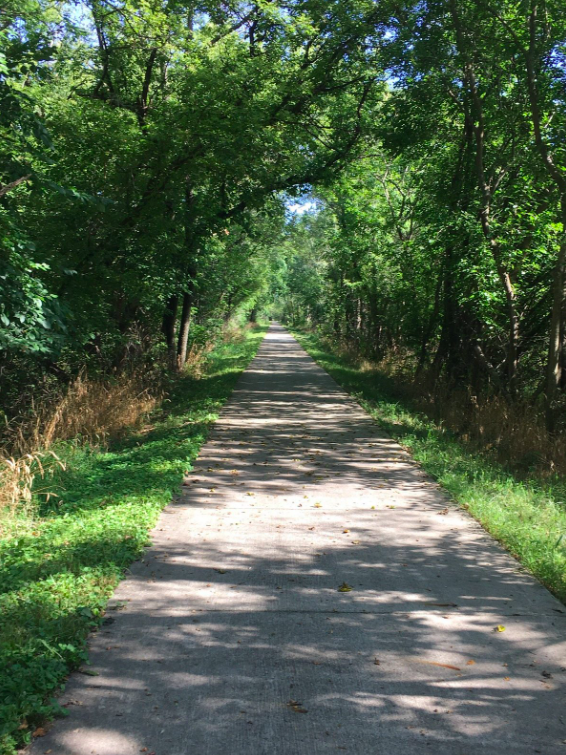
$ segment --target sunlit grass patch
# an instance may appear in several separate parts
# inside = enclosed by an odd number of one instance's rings
[[[57,471],[51,483],[58,486],[59,498],[36,500],[13,523],[0,548],[0,755],[11,755],[17,746],[28,741],[36,728],[59,710],[53,695],[70,670],[86,660],[85,642],[89,632],[99,624],[107,601],[129,564],[141,555],[148,542],[148,532],[178,489],[184,472],[190,469],[220,408],[230,394],[240,374],[255,353],[265,333],[265,327],[247,331],[245,337],[222,344],[207,356],[207,364],[198,377],[184,376],[177,382],[169,399],[156,410],[149,426],[106,448],[79,444],[73,441],[58,444],[56,451],[67,467]]]

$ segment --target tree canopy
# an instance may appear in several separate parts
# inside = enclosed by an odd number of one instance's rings
[[[154,356],[165,351],[170,365],[182,368],[193,339],[206,339],[234,312],[264,309],[297,322],[308,320],[375,358],[397,349],[435,383],[467,385],[472,394],[488,391],[545,403],[547,428],[554,433],[560,421],[565,380],[566,194],[566,20],[560,2],[538,0],[397,2],[366,0],[202,0],[93,0],[71,3],[48,0],[11,0],[0,11],[0,349],[5,412],[22,384],[48,372],[65,381],[82,368],[120,370],[132,349]],[[287,197],[308,194],[316,200],[314,211],[290,218]]]

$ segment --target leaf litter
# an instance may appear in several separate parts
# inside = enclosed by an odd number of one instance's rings
[[[306,713],[309,711],[308,710],[304,708],[300,702],[293,699],[290,699],[287,704],[287,706],[291,708],[294,712],[299,713]]]

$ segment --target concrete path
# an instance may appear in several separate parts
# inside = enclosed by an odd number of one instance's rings
[[[73,675],[62,700],[70,712],[29,750],[56,755],[332,755],[387,755],[566,754],[566,616],[563,606],[518,566],[471,518],[456,509],[400,448],[320,369],[282,327],[274,325],[222,414],[178,500],[164,512],[153,535],[154,545],[117,591],[107,622],[91,643],[92,666],[99,676]],[[344,582],[353,589],[339,592]]]

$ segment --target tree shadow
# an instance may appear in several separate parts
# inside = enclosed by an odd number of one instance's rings
[[[560,715],[564,691],[564,617],[555,612],[555,602],[539,585],[505,569],[506,555],[499,564],[482,563],[483,545],[455,543],[449,536],[441,537],[433,550],[403,542],[355,547],[329,545],[321,558],[302,547],[296,531],[275,553],[271,543],[247,553],[232,532],[204,543],[199,540],[206,527],[200,508],[201,530],[194,531],[191,549],[179,540],[151,550],[134,568],[126,589],[116,596],[127,607],[113,612],[92,643],[91,658],[96,677],[73,677],[63,699],[72,715],[55,725],[48,744],[60,754],[138,752],[143,748],[168,755],[191,751],[223,752],[228,745],[233,752],[309,752],[313,742],[321,753],[346,747],[349,752],[426,752],[485,753],[560,752],[565,734]],[[358,536],[369,539],[376,529],[359,527]],[[342,580],[355,588],[347,594],[336,591]],[[522,612],[512,596],[519,595]],[[286,521],[284,511],[274,521]]]

